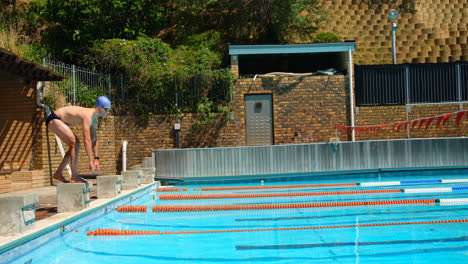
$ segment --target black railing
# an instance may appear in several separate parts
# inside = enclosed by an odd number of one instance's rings
[[[459,102],[468,100],[468,62],[457,62],[453,63],[421,64],[381,65],[355,65],[355,80],[356,106],[398,105],[422,103]]]

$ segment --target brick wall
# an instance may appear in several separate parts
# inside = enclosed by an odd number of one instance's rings
[[[273,122],[274,144],[308,143],[317,142],[329,142],[330,137],[335,137],[334,126],[335,122],[345,121],[349,119],[349,96],[345,84],[345,76],[341,75],[329,76],[289,77],[263,78],[257,78],[254,83],[252,78],[236,80],[233,91],[233,97],[234,103],[233,107],[234,115],[239,125],[238,131],[241,145],[245,145],[246,140],[245,115],[245,105],[244,96],[250,94],[272,94],[273,100]]]
[[[379,107],[360,107],[355,116],[355,126],[366,126],[383,124],[406,121],[406,110],[405,106],[383,106]],[[451,137],[468,136],[468,121],[465,114],[461,120],[458,128],[456,124],[456,118],[454,114],[447,122],[444,127],[442,123],[437,129],[437,120],[434,120],[426,130],[424,125],[418,130],[419,122],[412,131],[410,126],[409,138],[416,138],[441,137]],[[408,120],[412,120],[435,116],[455,112],[460,110],[458,103],[457,105],[440,105],[412,106],[409,111]],[[393,131],[392,127],[381,130],[376,134],[364,133],[360,136],[356,136],[356,140],[396,139],[408,138],[407,131],[401,128],[399,132]]]
[[[273,122],[274,144],[283,144],[328,142],[335,136],[334,123],[349,125],[349,95],[346,75],[329,76],[286,77],[266,78],[258,77],[255,81],[251,78],[235,80],[233,88],[232,117],[226,123],[218,115],[209,126],[195,126],[196,114],[181,114],[180,147],[185,148],[246,146],[245,95],[254,94],[271,94],[273,99]],[[3,129],[2,156],[6,158],[22,157],[21,162],[13,163],[17,169],[40,170],[28,175],[16,174],[18,182],[14,183],[14,177],[10,174],[0,175],[0,192],[7,192],[15,189],[15,185],[31,179],[30,187],[50,184],[50,178],[62,159],[53,134],[46,129],[42,111],[36,111],[35,99],[30,87],[10,85],[18,90],[4,89],[11,98],[23,96],[28,99],[18,99],[15,105],[21,105],[23,109],[15,112],[5,106],[12,105],[13,100],[3,100],[2,112],[4,127],[10,120],[15,120],[15,129]],[[122,166],[122,140],[128,140],[127,157],[127,169],[140,164],[145,157],[150,157],[152,149],[170,149],[176,147],[176,134],[174,128],[175,116],[153,116],[148,125],[142,125],[138,117],[132,116],[108,116],[105,120],[99,119],[98,134],[101,174],[111,174],[120,173]],[[393,106],[391,107],[360,107],[355,113],[355,125],[364,126],[389,123],[406,120],[405,106]],[[414,130],[411,134],[412,138],[435,137],[468,136],[468,121],[464,115],[459,128],[455,125],[455,116],[449,120],[446,126],[437,129],[434,122],[429,129]],[[410,120],[458,111],[459,105],[443,105],[439,106],[413,106],[409,115]],[[365,140],[407,138],[407,133],[402,129],[398,134],[389,128],[375,135],[367,134],[356,136],[356,140]],[[89,173],[86,153],[82,145],[78,173],[85,174]],[[350,141],[350,135],[338,133],[341,141]],[[82,140],[81,128],[75,127],[73,132]],[[69,177],[65,169],[64,176]],[[24,144],[17,144],[18,140]],[[63,149],[68,150],[66,144]]]
[[[0,100],[0,170],[11,170],[32,169],[37,165],[34,162],[32,153],[38,145],[40,140],[38,123],[40,122],[41,114],[37,109],[35,102],[36,95],[34,85],[36,83],[28,85],[16,80],[13,80],[5,75],[0,75],[0,89],[1,93]]]

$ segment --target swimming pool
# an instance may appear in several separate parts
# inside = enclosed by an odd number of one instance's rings
[[[375,178],[361,177],[335,179],[271,182],[260,180],[248,183],[183,185],[147,192],[139,198],[115,204],[95,219],[83,222],[65,230],[47,243],[15,259],[12,263],[123,263],[299,263],[406,263],[466,263],[468,259],[468,201],[468,175],[435,175]]]

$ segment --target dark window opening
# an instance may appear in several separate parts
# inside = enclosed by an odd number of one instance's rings
[[[239,55],[239,74],[244,76],[247,75],[264,74],[274,72],[307,73],[312,73],[321,70],[326,70],[331,68],[335,69],[338,73],[346,74],[347,70],[347,57],[346,53],[341,53],[323,53],[301,54],[266,54],[244,55]]]

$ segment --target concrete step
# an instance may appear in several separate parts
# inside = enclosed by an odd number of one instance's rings
[[[12,192],[25,190],[33,188],[32,187],[32,183],[20,183],[12,182],[11,185],[10,191]]]

